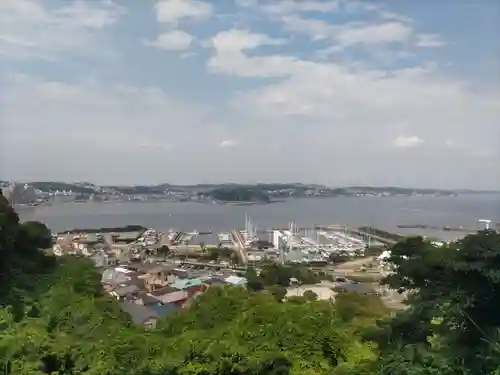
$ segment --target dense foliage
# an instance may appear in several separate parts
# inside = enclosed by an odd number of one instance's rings
[[[293,279],[300,284],[315,284],[321,281],[321,278],[308,268],[298,265],[279,265],[274,263],[261,265],[261,270],[259,274],[252,268],[250,268],[246,271],[245,276],[248,281],[248,288],[253,291],[260,291],[266,287],[273,286],[289,287],[292,283]]]
[[[500,316],[497,311],[500,301],[500,233],[487,229],[441,248],[437,248],[421,238],[409,238],[393,246],[390,260],[395,266],[396,272],[386,278],[385,283],[395,289],[412,291],[409,300],[411,307],[393,319],[379,323],[379,329],[372,332],[380,345],[383,360],[388,361],[394,374],[432,374],[436,373],[455,374],[500,374],[500,354],[498,350],[500,322]],[[411,360],[413,366],[418,366],[415,370],[398,361],[397,350],[406,355],[406,360]],[[427,372],[422,372],[421,366],[425,366]]]
[[[270,200],[269,195],[264,191],[258,188],[238,187],[232,187],[228,188],[217,188],[210,191],[209,194],[213,199],[225,202],[269,202]]]
[[[195,299],[191,307],[161,319],[155,330],[149,331],[132,324],[113,299],[102,294],[98,271],[85,259],[63,257],[56,260],[40,251],[49,244],[50,232],[40,223],[19,223],[17,216],[0,195],[0,293],[0,368],[3,374],[14,375],[70,374],[75,375],[244,375],[313,375],[500,375],[500,319],[495,310],[500,301],[500,235],[493,231],[483,231],[443,248],[437,248],[420,238],[409,238],[393,246],[391,259],[396,271],[384,281],[392,288],[410,291],[410,309],[391,315],[378,297],[344,293],[337,295],[335,303],[317,300],[313,294],[284,301],[284,291],[291,277],[309,277],[294,268],[269,267],[260,275],[247,274],[250,282],[261,283],[261,288],[213,287]]]

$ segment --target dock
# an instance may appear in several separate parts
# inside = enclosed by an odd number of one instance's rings
[[[404,229],[423,229],[441,231],[451,231],[456,232],[473,233],[477,231],[477,229],[465,228],[461,226],[457,227],[443,226],[439,226],[423,224],[413,224],[405,225],[401,224],[396,226],[399,228]]]
[[[393,245],[397,243],[403,236],[396,234],[383,231],[379,229],[370,227],[351,228],[343,227],[351,233],[364,237],[368,237],[386,245]],[[338,226],[330,226],[329,229],[338,229]]]

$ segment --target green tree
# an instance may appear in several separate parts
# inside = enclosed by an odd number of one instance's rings
[[[267,288],[267,289],[275,298],[278,302],[282,302],[285,297],[287,293],[286,289],[283,286],[279,285],[274,285]]]
[[[264,289],[264,283],[262,279],[257,274],[254,268],[250,267],[246,269],[244,276],[247,280],[247,286],[248,290],[253,291],[260,291]]]
[[[163,257],[167,257],[170,253],[170,249],[167,245],[163,245],[157,249],[157,254],[163,256]]]
[[[219,258],[219,254],[218,249],[210,249],[208,255],[208,259],[212,261],[217,261]]]
[[[270,265],[262,268],[259,276],[261,277],[265,285],[280,285],[287,288],[290,284],[290,279],[292,276],[292,271],[291,267],[283,266],[275,264]]]
[[[468,370],[473,374],[487,374],[493,371],[496,365],[492,355],[497,331],[500,326],[500,317],[496,312],[496,308],[500,303],[500,234],[492,230],[485,230],[477,233],[443,247],[437,247],[419,237],[406,239],[393,246],[390,259],[396,271],[385,279],[384,283],[394,289],[408,292],[411,307],[392,320],[380,324],[382,330],[380,344],[387,352],[401,346],[417,348],[417,352],[422,351],[439,352],[456,371]]]
[[[18,241],[24,240],[26,242],[22,245],[28,246],[39,249],[46,249],[51,248],[53,243],[52,236],[50,231],[45,224],[39,222],[33,221],[23,222],[19,227]],[[21,244],[18,245],[22,246]]]
[[[318,298],[318,296],[314,291],[310,290],[306,290],[303,295],[304,298],[309,301],[316,301]]]

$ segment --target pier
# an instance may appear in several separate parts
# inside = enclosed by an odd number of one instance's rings
[[[430,230],[445,231],[462,232],[469,233],[473,233],[477,231],[477,229],[465,228],[461,226],[457,227],[443,226],[439,226],[423,224],[415,224],[405,225],[401,224],[396,226],[399,228],[404,229],[425,229]]]
[[[363,236],[368,237],[386,245],[392,245],[396,244],[399,239],[404,238],[401,235],[393,233],[386,232],[376,228],[368,227],[362,227],[358,229],[350,228],[345,227],[348,231],[355,234],[359,236]],[[334,229],[339,227],[331,226],[330,229]]]
[[[174,236],[171,240],[171,244],[173,245],[177,245],[181,243],[185,234],[185,232],[179,231],[180,232],[176,232]]]

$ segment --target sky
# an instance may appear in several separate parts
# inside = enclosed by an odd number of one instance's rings
[[[87,181],[104,184],[304,182],[331,186],[366,185],[448,188],[500,189],[500,2],[494,0],[412,0],[370,1],[340,0],[230,0],[218,1],[184,0],[85,0],[0,0],[0,179],[24,181]]]

